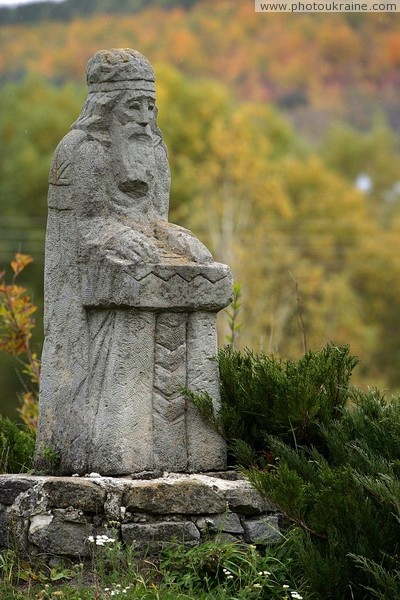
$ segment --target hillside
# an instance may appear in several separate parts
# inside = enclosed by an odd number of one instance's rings
[[[53,150],[77,116],[85,97],[85,68],[88,58],[100,48],[128,46],[142,51],[156,67],[159,120],[170,155],[172,176],[171,221],[192,229],[220,261],[229,263],[243,290],[239,345],[264,349],[288,358],[302,355],[305,334],[308,347],[317,349],[329,341],[351,344],[352,352],[363,360],[356,376],[357,383],[399,390],[400,333],[397,324],[400,320],[400,148],[400,14],[254,14],[252,0],[212,0],[148,2],[129,0],[66,1],[58,5],[39,4],[35,19],[0,25],[0,270],[6,267],[16,249],[33,255],[35,263],[27,269],[27,286],[33,290],[35,303],[42,307],[43,248],[48,170]],[[0,356],[0,385],[10,399],[19,383],[14,376],[12,364]],[[42,327],[39,309],[35,345],[40,349]],[[66,11],[64,18],[46,13],[57,8]],[[220,332],[222,344],[227,332],[226,321]],[[114,6],[124,13],[107,12]],[[91,17],[81,12],[95,10]]]
[[[2,81],[16,81],[26,72],[39,73],[54,82],[70,80],[82,81],[86,61],[93,52],[101,47],[136,47],[156,63],[165,61],[194,78],[212,77],[224,82],[241,98],[272,102],[291,115],[299,129],[313,136],[337,119],[344,120],[361,129],[368,129],[377,113],[384,115],[393,130],[400,131],[400,13],[350,14],[255,14],[252,1],[210,0],[189,1],[165,0],[126,0],[116,3],[111,0],[67,0],[59,4],[42,3],[5,11],[19,22],[1,26],[1,48],[0,77]]]
[[[177,6],[187,8],[195,4],[197,0],[119,0],[117,3],[113,0],[86,0],[83,2],[80,0],[64,0],[58,3],[44,1],[40,2],[12,7],[0,7],[0,23],[5,24],[32,24],[47,20],[68,22],[78,17],[87,17],[96,13],[117,14],[130,14],[138,12],[150,6],[157,6],[161,8],[169,8]]]

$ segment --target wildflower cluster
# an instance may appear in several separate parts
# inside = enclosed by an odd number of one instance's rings
[[[225,568],[223,568],[223,572],[226,577],[226,579],[233,579],[233,575],[232,575],[231,571]]]
[[[113,588],[109,588],[109,587],[104,588],[104,592],[108,593],[110,597],[116,596],[122,594],[126,594],[131,587],[131,586],[122,587],[122,585],[120,584],[113,584]]]
[[[303,600],[303,596],[302,596],[296,591],[290,591],[290,596],[290,600]],[[289,593],[288,591],[290,587],[289,585],[285,584],[281,587],[283,587],[283,589],[287,590],[287,593]],[[284,597],[289,598],[289,596],[285,595],[287,596]]]
[[[109,543],[114,543],[116,540],[113,538],[111,538],[104,534],[104,535],[89,536],[88,539],[89,542],[96,544],[96,546],[104,546]]]

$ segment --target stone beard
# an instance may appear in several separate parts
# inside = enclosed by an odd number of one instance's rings
[[[203,422],[193,406],[186,404],[181,388],[206,391],[214,398],[217,408],[219,400],[218,368],[214,357],[216,353],[216,313],[231,301],[232,279],[228,267],[214,262],[210,253],[192,233],[167,221],[170,185],[170,173],[166,148],[156,122],[154,74],[149,62],[135,50],[119,49],[99,52],[88,62],[89,96],[78,119],[56,150],[50,170],[45,262],[45,341],[43,351],[36,461],[37,469],[47,468],[45,457],[49,447],[60,461],[52,470],[62,474],[97,472],[107,475],[121,475],[141,472],[222,470],[227,462],[224,440]]]

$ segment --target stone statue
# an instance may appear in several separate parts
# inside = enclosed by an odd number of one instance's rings
[[[69,474],[95,471],[107,476],[160,471],[192,472],[224,469],[226,457],[224,441],[202,421],[193,406],[186,404],[181,388],[208,391],[217,403],[219,394],[218,368],[214,358],[216,351],[216,313],[230,302],[232,283],[229,267],[214,262],[210,253],[191,232],[167,222],[170,184],[170,173],[166,148],[156,122],[155,81],[152,66],[140,53],[128,48],[97,52],[89,61],[87,75],[89,95],[79,117],[57,148],[50,169],[45,268],[45,339],[43,351],[36,461],[37,469],[49,453],[58,458],[58,473]]]

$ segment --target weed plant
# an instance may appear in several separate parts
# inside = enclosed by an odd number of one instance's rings
[[[33,456],[35,444],[35,437],[30,431],[21,429],[18,425],[7,418],[0,415],[0,473],[15,473],[26,472],[30,470],[32,466]]]
[[[103,544],[100,537],[88,540],[93,546],[92,560],[86,564],[72,565],[60,564],[51,568],[37,558],[35,563],[22,560],[16,553],[10,550],[0,555],[0,600],[19,600],[23,598],[39,600],[62,598],[68,600],[104,600],[112,598],[176,600],[180,599],[239,600],[260,600],[266,598],[273,600],[312,600],[313,596],[304,592],[304,585],[296,586],[287,567],[285,543],[265,555],[261,555],[255,547],[228,542],[210,542],[189,549],[182,544],[173,543],[163,550],[162,554],[151,558],[136,553],[134,548],[123,549],[120,543],[113,537]]]

